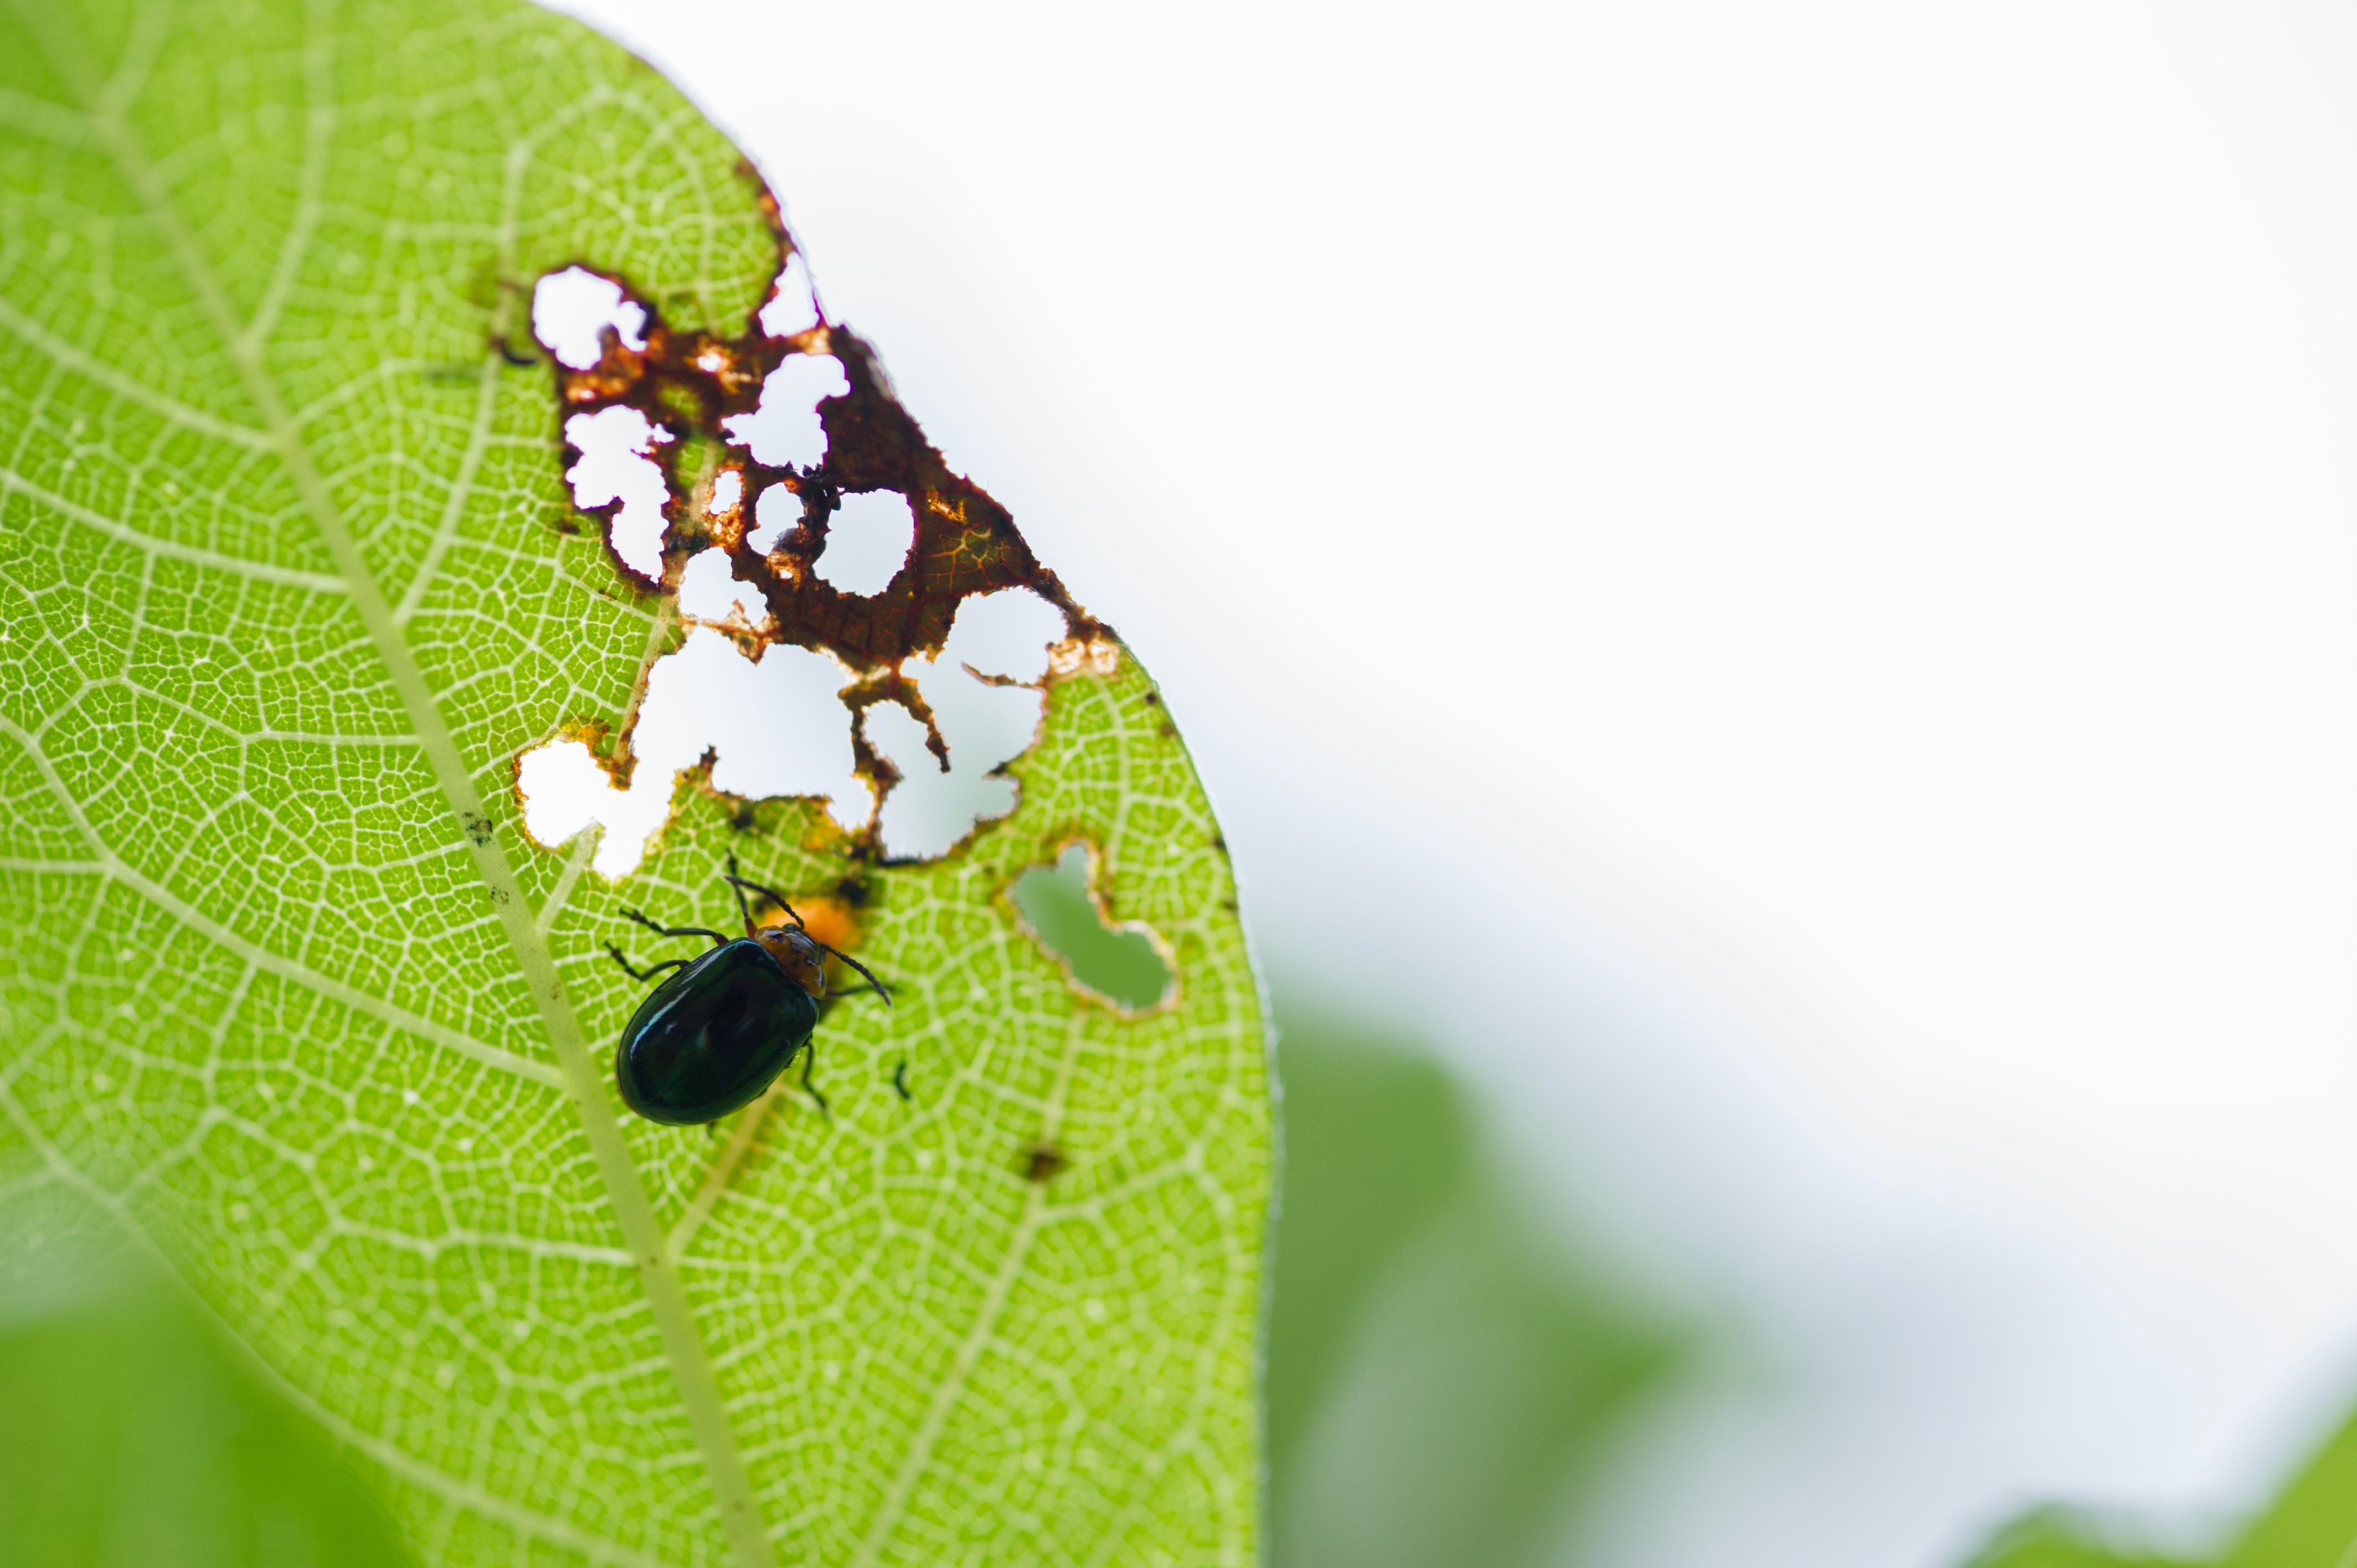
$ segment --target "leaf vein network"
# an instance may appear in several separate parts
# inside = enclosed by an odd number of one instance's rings
[[[113,80],[94,91],[87,61],[55,14],[19,8],[55,67],[82,99],[97,141],[158,233],[244,385],[370,636],[453,809],[452,822],[483,814],[480,796],[381,587],[282,400],[260,345],[239,320],[129,120],[128,110],[169,27],[170,7],[151,3],[139,8],[124,66]],[[488,839],[473,844],[475,863],[501,912],[501,922],[556,1050],[565,1091],[575,1104],[650,1306],[737,1568],[767,1568],[774,1563],[759,1508],[677,1272],[662,1252],[662,1232],[544,940],[528,915],[503,850]],[[313,35],[307,86],[316,90],[323,80],[324,5],[313,5],[304,17]],[[84,820],[79,825],[121,881],[136,876],[100,843]],[[148,883],[139,890],[155,902],[172,896]],[[238,939],[250,961],[266,950]]]
[[[407,1482],[457,1507],[554,1545],[581,1552],[590,1564],[627,1568],[676,1568],[676,1563],[584,1530],[567,1520],[533,1509],[418,1458],[415,1455],[350,1422],[254,1351],[201,1295],[190,1291],[188,1299],[240,1353],[245,1365],[290,1403],[323,1427],[337,1441],[362,1454]],[[93,1180],[67,1159],[5,1088],[0,1088],[0,1110],[39,1157],[45,1176],[66,1186],[110,1218],[132,1244],[145,1251],[169,1278],[183,1280],[173,1260],[156,1250],[151,1236],[118,1194]]]
[[[23,868],[43,874],[72,873],[97,874],[115,882],[169,918],[253,967],[429,1042],[529,1081],[560,1089],[564,1080],[555,1069],[484,1042],[329,976],[242,935],[198,909],[128,865],[97,832],[35,736],[5,716],[0,716],[0,736],[15,743],[34,764],[44,783],[91,851],[91,860],[77,862],[0,861],[0,869]]]
[[[349,594],[349,585],[339,576],[296,570],[158,537],[65,498],[11,469],[0,468],[0,493],[20,495],[66,519],[156,557],[169,558],[250,580],[306,590],[317,594],[340,596]]]

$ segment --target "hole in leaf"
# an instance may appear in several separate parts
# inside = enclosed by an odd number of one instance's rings
[[[1047,672],[1049,643],[1060,636],[1061,613],[1028,589],[1013,589],[970,597],[960,605],[939,660],[909,659],[900,665],[902,677],[917,686],[950,753],[947,770],[927,748],[923,725],[899,703],[878,703],[867,712],[865,733],[877,750],[902,775],[886,799],[878,822],[883,848],[893,858],[930,858],[945,853],[981,822],[1005,816],[1016,806],[1017,785],[998,770],[1028,749],[1038,733],[1045,696],[1037,686],[1012,682],[1037,681]]]
[[[740,470],[732,467],[721,470],[713,478],[705,510],[707,516],[720,518],[731,515],[740,505],[744,491],[744,478]]]
[[[800,251],[789,254],[771,295],[757,317],[762,331],[772,337],[793,337],[819,324],[821,317],[809,272]]]
[[[813,569],[819,579],[845,593],[870,596],[888,586],[905,564],[915,535],[915,519],[905,496],[888,490],[845,494],[828,524],[825,544]]]
[[[803,521],[803,510],[802,497],[784,484],[771,484],[760,492],[755,502],[755,528],[747,535],[746,543],[754,553],[765,555],[775,549],[785,534]]]
[[[601,827],[593,866],[609,879],[634,872],[670,817],[683,771],[702,768],[713,790],[748,801],[780,797],[823,800],[859,858],[937,858],[1015,806],[1017,789],[1004,768],[1037,742],[1049,682],[1118,667],[1118,645],[1031,555],[1002,506],[948,467],[894,396],[867,344],[822,316],[802,260],[781,233],[780,273],[756,323],[739,338],[673,325],[626,285],[579,266],[552,275],[534,290],[535,328],[555,360],[557,402],[569,412],[565,476],[580,510],[603,518],[614,563],[642,589],[672,593],[687,638],[651,660],[634,714],[613,741],[551,740],[518,757],[517,785],[530,836],[547,848]],[[667,521],[683,522],[685,548],[666,553]],[[825,521],[803,532],[809,507]]]
[[[1017,797],[1014,781],[991,770],[1007,759],[1006,746],[994,746],[986,757],[975,739],[976,729],[1006,736],[1020,729],[1025,738],[1013,744],[1012,754],[1021,753],[1039,714],[1038,693],[1021,689],[992,691],[960,674],[929,682],[941,690],[932,703],[935,721],[951,752],[946,770],[928,749],[925,726],[899,703],[878,703],[866,714],[865,732],[871,745],[901,776],[886,799],[878,825],[884,852],[894,860],[930,859],[946,854],[981,821],[1003,817],[1013,810]]]
[[[755,459],[763,464],[810,469],[819,465],[826,453],[826,436],[816,411],[820,400],[850,392],[850,383],[840,360],[829,355],[789,354],[764,381],[759,403],[753,413],[726,416],[720,424],[731,442],[747,446]]]
[[[684,567],[677,592],[677,606],[683,618],[711,623],[737,623],[757,631],[770,623],[768,608],[757,586],[735,579],[727,550],[714,546],[699,553]]]
[[[622,285],[580,266],[568,266],[533,285],[533,337],[563,365],[587,371],[607,352],[602,333],[611,327],[626,349],[646,348],[646,307],[622,292]]]
[[[628,796],[613,786],[610,777],[585,742],[566,738],[531,749],[519,759],[517,782],[525,830],[535,842],[550,846],[564,843],[592,825],[603,822],[608,830],[608,843],[629,836]],[[640,838],[653,831],[654,822],[640,828]]]
[[[608,539],[617,559],[650,584],[661,582],[668,480],[652,454],[656,444],[671,442],[673,436],[633,407],[617,405],[567,418],[565,437],[581,455],[565,476],[573,489],[576,506],[587,512],[619,503],[608,525]]]
[[[838,823],[855,831],[873,815],[873,795],[855,768],[848,718],[839,693],[851,678],[839,663],[823,653],[790,645],[770,645],[753,660],[721,633],[698,627],[677,651],[656,661],[630,739],[635,761],[630,789],[619,789],[603,765],[577,740],[559,740],[530,750],[518,762],[518,781],[525,828],[535,842],[553,848],[596,822],[606,830],[592,864],[599,874],[614,879],[637,869],[652,837],[668,820],[678,774],[709,757],[712,788],[750,800],[781,796],[824,797]]]
[[[562,364],[582,371],[597,365],[602,354],[601,334],[605,328],[613,327],[624,346],[638,351],[645,349],[646,308],[628,298],[621,285],[579,267],[570,267],[541,278],[533,291],[533,327],[535,337]]]
[[[1053,866],[1035,866],[1024,872],[1014,883],[1010,894],[1028,929],[1043,947],[1064,961],[1074,983],[1127,1012],[1146,1012],[1168,998],[1175,981],[1172,966],[1148,929],[1134,921],[1110,927],[1092,889],[1094,853],[1089,845],[1075,843],[1065,849]]]
[[[1028,682],[1040,680],[1049,670],[1049,646],[1062,639],[1065,623],[1061,612],[1028,589],[1014,588],[969,597],[960,607],[939,661],[948,667],[966,666],[982,677]]]

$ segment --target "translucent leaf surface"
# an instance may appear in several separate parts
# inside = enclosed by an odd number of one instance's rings
[[[412,1563],[366,1484],[325,1433],[260,1387],[191,1306],[145,1269],[78,1255],[69,1234],[51,1230],[38,1240],[11,1227],[0,1232],[0,1557],[22,1568],[398,1568]]]
[[[172,1262],[273,1384],[366,1460],[420,1557],[435,1563],[1244,1563],[1255,1551],[1253,1355],[1271,1144],[1263,1030],[1223,843],[1157,694],[1111,634],[1061,599],[1075,637],[1047,677],[1039,737],[1009,768],[1017,803],[942,858],[893,865],[812,800],[736,800],[683,774],[673,819],[619,886],[590,870],[593,833],[548,851],[520,831],[516,760],[561,735],[588,737],[620,768],[646,672],[682,640],[670,593],[626,575],[566,491],[559,399],[583,384],[529,348],[532,280],[576,262],[626,282],[677,348],[699,335],[782,352],[749,325],[786,258],[773,205],[726,142],[642,64],[569,22],[508,4],[337,6],[278,0],[230,5],[19,4],[0,22],[0,1217],[93,1206]],[[832,1004],[819,1028],[818,1105],[788,1084],[715,1128],[659,1128],[621,1110],[610,1047],[642,990],[606,957],[628,904],[694,926],[734,921],[717,874],[732,853],[749,875],[823,907],[896,1001]],[[829,650],[877,692],[939,647],[961,597],[1021,580],[1055,595],[995,502],[943,469],[863,354],[828,433],[857,462],[916,475],[927,502],[902,617],[878,594],[855,617],[802,572],[767,585],[781,638]],[[1012,884],[1083,842],[1106,917],[1151,929],[1178,977],[1159,1008],[1125,1014],[1081,991],[1016,916]],[[692,437],[663,448],[680,476],[716,449]]]

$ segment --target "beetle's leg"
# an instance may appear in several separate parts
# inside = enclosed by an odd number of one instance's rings
[[[731,874],[723,878],[739,890],[748,889],[761,893],[780,907],[794,922],[798,929],[803,927],[802,919],[782,895],[774,889]]]
[[[605,949],[621,967],[635,979],[644,983],[667,970],[684,967],[694,961],[683,959],[654,963],[643,969],[634,966],[617,945],[608,943]]]
[[[664,926],[634,908],[623,908],[619,911],[622,916],[662,936],[671,937],[703,936],[710,939],[716,946],[725,945],[730,939],[718,932],[701,928],[672,928]]]
[[[872,989],[890,1005],[891,998],[888,992],[866,967],[840,951],[823,943],[813,943],[824,951],[832,955],[861,974]],[[856,993],[830,993],[830,994],[851,994]]]
[[[822,1114],[831,1120],[831,1111],[826,1097],[817,1090],[813,1082],[813,1073],[814,1069],[816,1042],[814,1036],[804,1047],[804,1066],[800,1080],[804,1090],[817,1105]]]
[[[905,1055],[897,1066],[892,1080],[895,1088],[900,1098],[906,1102],[913,1101],[905,1080],[908,1060]]]

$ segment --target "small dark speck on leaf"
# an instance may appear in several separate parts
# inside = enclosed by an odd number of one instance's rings
[[[493,833],[493,825],[489,819],[472,811],[461,814],[462,825],[469,840],[478,847],[482,847],[490,843]]]
[[[1036,1185],[1044,1185],[1070,1167],[1071,1161],[1063,1153],[1048,1144],[1040,1143],[1029,1146],[1024,1153],[1023,1175],[1026,1180]]]
[[[1159,705],[1160,701],[1158,693],[1149,691],[1144,694],[1144,701],[1150,705]]]

